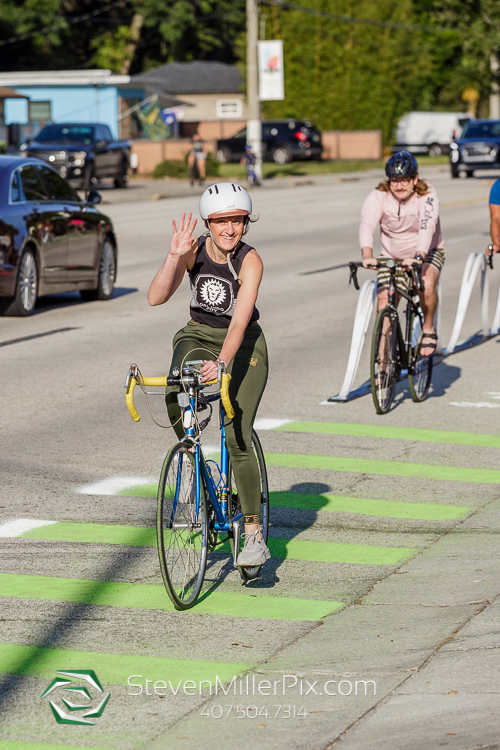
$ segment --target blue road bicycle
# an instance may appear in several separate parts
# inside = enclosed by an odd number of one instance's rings
[[[186,436],[169,450],[165,458],[159,482],[157,500],[157,537],[160,565],[165,586],[168,594],[177,609],[184,610],[194,607],[202,588],[209,554],[228,541],[234,562],[244,580],[254,580],[258,575],[262,566],[249,567],[237,567],[243,520],[237,488],[226,444],[224,418],[235,416],[228,394],[229,377],[220,363],[217,382],[201,383],[200,362],[186,362],[184,367],[173,369],[171,376],[150,378],[143,377],[135,364],[130,366],[125,386],[127,405],[134,421],[140,420],[132,399],[136,384],[148,395],[157,395],[145,390],[149,386],[172,386],[180,388],[177,396]],[[261,502],[260,511],[260,523],[264,539],[267,543],[269,520],[269,490],[263,451],[256,432],[252,430],[252,445],[259,469]],[[214,404],[219,402],[220,461],[205,458],[202,448],[201,434],[211,420]],[[215,385],[219,388],[216,392],[206,392],[206,387]],[[208,415],[200,422],[198,414],[208,410]]]

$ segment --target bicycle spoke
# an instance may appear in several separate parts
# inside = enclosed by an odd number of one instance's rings
[[[207,527],[204,489],[201,485],[199,502],[196,501],[196,472],[194,458],[185,445],[179,443],[167,456],[159,485],[157,526],[160,560],[164,581],[168,592],[175,605],[183,609],[193,606],[201,589],[206,565],[207,543]]]

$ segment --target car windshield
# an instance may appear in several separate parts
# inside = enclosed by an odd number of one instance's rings
[[[496,137],[500,137],[500,121],[494,121],[496,122],[478,123],[471,123],[465,126],[461,138],[475,138]]]
[[[89,145],[93,142],[93,127],[89,126],[73,125],[59,125],[51,124],[42,129],[36,138],[37,141],[43,143],[61,143]]]

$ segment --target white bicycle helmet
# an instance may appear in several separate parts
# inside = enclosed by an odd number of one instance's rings
[[[207,188],[200,198],[199,210],[201,218],[205,221],[218,216],[227,216],[242,215],[249,216],[252,212],[252,202],[250,197],[246,190],[240,186],[234,183],[218,183]]]

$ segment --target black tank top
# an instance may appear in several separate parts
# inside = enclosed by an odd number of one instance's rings
[[[240,285],[233,275],[227,263],[220,264],[213,261],[209,256],[206,249],[206,236],[200,236],[198,240],[198,249],[196,258],[193,268],[188,271],[191,285],[192,295],[190,306],[191,318],[196,322],[205,324],[215,328],[228,328],[232,317]],[[240,242],[238,249],[231,259],[234,270],[238,276],[244,259],[252,247],[244,243]],[[260,316],[258,310],[254,307],[250,322],[258,320]]]

